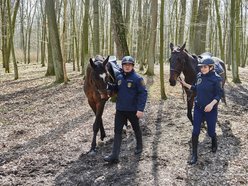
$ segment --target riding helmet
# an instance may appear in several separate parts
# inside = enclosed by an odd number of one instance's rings
[[[125,64],[130,64],[134,65],[135,62],[133,57],[129,56],[124,56],[122,59],[122,65]]]
[[[214,60],[211,58],[208,58],[204,59],[200,64],[199,62],[198,66],[209,65],[214,65]]]

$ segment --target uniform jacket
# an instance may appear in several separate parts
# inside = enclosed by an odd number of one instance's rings
[[[129,73],[125,74],[123,71],[117,76],[116,81],[116,85],[111,85],[107,88],[113,91],[117,91],[118,93],[117,94],[116,109],[120,111],[144,111],[145,106],[147,99],[147,90],[145,86],[143,78],[141,77],[134,71],[134,70]]]
[[[221,99],[223,92],[221,86],[221,77],[214,71],[210,71],[210,72],[206,74],[198,73],[197,77],[197,81],[195,85],[191,86],[191,90],[196,91],[195,104],[197,106],[204,109],[206,105],[207,105],[215,99],[219,102],[220,98]],[[217,105],[216,103],[215,108]]]

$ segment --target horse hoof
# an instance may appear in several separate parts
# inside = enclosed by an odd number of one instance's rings
[[[102,135],[100,139],[102,140],[100,141],[104,141],[104,139],[106,136],[107,135],[103,135],[103,137]]]
[[[92,149],[86,154],[90,156],[95,156],[97,152],[96,149]]]

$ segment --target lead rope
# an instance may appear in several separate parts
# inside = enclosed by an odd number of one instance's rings
[[[182,91],[183,89],[182,94],[182,98],[185,104],[185,89],[181,83]],[[182,81],[181,77],[179,75],[178,79],[181,81]]]

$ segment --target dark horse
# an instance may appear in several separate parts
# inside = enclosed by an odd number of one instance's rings
[[[224,92],[224,86],[226,78],[226,70],[224,62],[220,59],[216,57],[212,57],[210,53],[205,53],[199,56],[192,55],[185,49],[186,43],[184,43],[182,47],[178,46],[174,46],[171,42],[170,44],[171,54],[169,61],[170,61],[170,76],[169,81],[171,86],[175,86],[176,84],[177,79],[180,78],[180,74],[183,73],[185,77],[185,82],[186,82],[192,85],[196,82],[196,77],[199,70],[197,65],[203,56],[207,55],[213,59],[218,66],[220,64],[223,69],[223,73],[219,74],[222,78],[222,87]],[[194,101],[195,93],[191,91],[186,88],[184,88],[187,96],[187,116],[193,124],[192,111]],[[225,104],[226,103],[225,99],[225,95],[224,94],[222,100]]]
[[[97,55],[94,61],[90,57],[90,62],[87,67],[86,75],[84,83],[84,91],[88,99],[88,102],[90,106],[94,112],[96,117],[93,126],[93,137],[90,150],[88,153],[92,155],[96,154],[96,137],[99,130],[100,128],[100,135],[101,135],[100,139],[103,141],[106,136],[105,131],[103,125],[102,116],[105,104],[109,97],[107,91],[107,82],[110,81],[110,77],[107,68],[109,58],[108,56],[105,60],[102,56]]]

